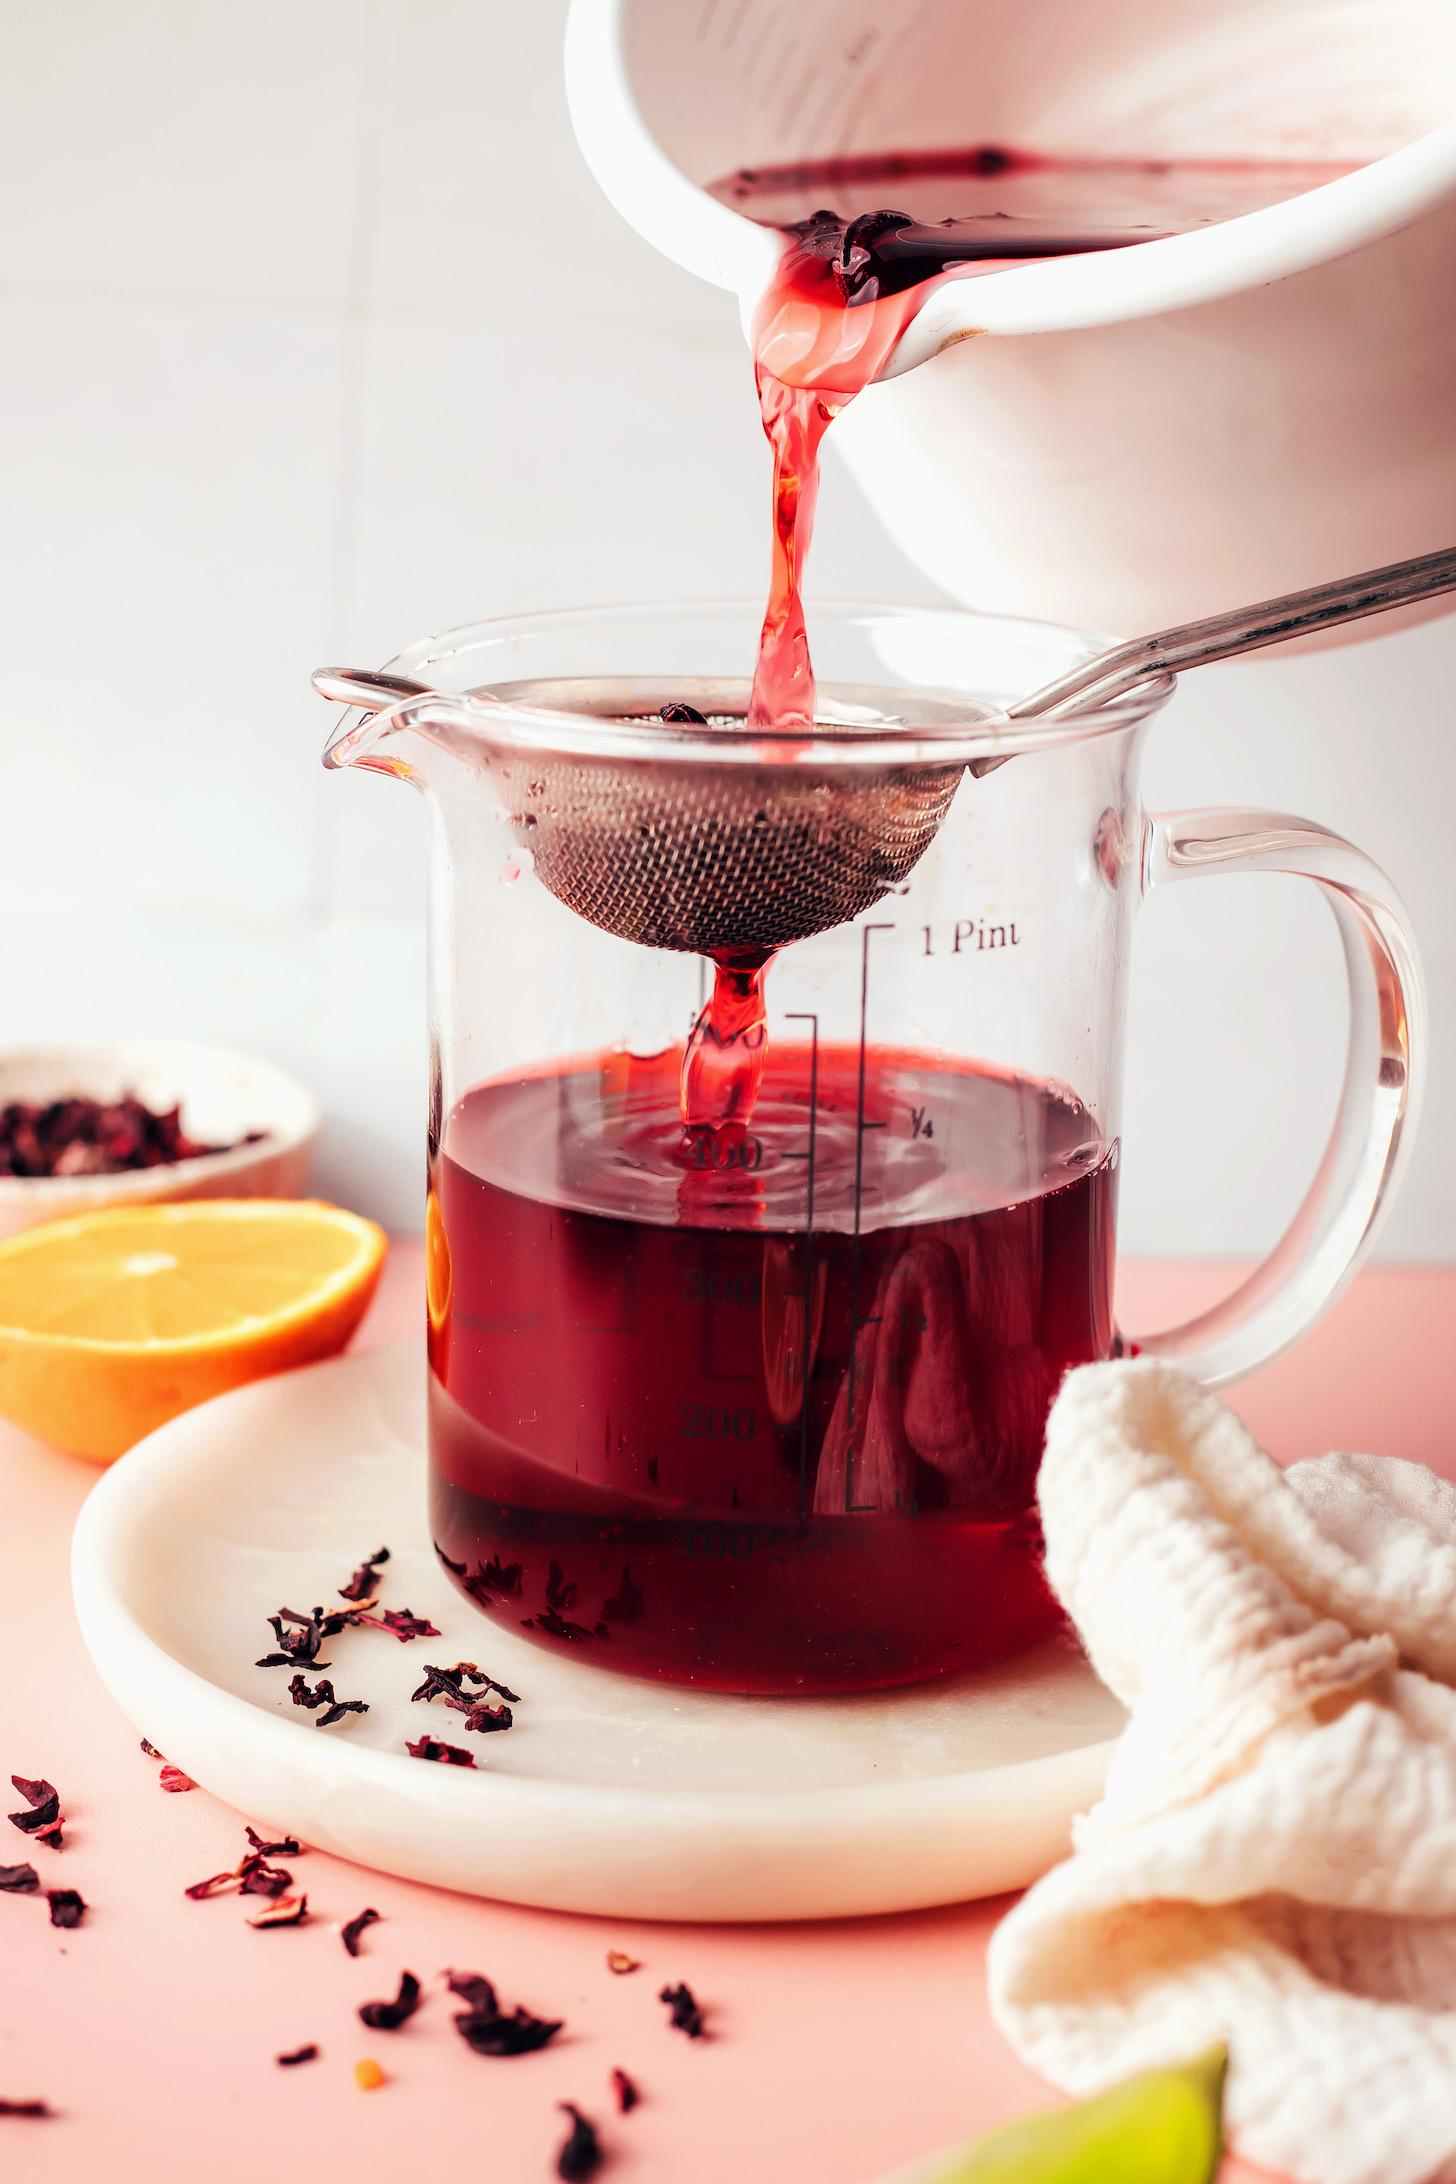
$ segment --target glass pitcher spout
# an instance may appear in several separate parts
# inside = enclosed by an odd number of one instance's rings
[[[423,786],[427,785],[427,754],[449,748],[461,729],[473,728],[473,701],[462,697],[449,698],[426,684],[384,672],[321,668],[311,678],[316,691],[349,710],[339,721],[323,752],[323,765],[334,770],[354,767],[379,772]]]

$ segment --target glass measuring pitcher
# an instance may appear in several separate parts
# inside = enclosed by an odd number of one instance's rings
[[[1008,724],[986,713],[1089,657],[1100,641],[1048,625],[935,609],[820,608],[814,625],[824,731],[808,739],[751,735],[741,727],[760,608],[746,604],[589,611],[483,624],[422,642],[391,664],[404,695],[341,721],[326,758],[412,781],[432,810],[428,1272],[430,1524],[443,1566],[486,1615],[602,1666],[740,1692],[835,1693],[911,1682],[1002,1658],[1045,1634],[1058,1614],[1040,1573],[1034,1494],[1046,1410],[1066,1369],[1129,1348],[1112,1315],[1123,1030],[1132,922],[1150,887],[1209,873],[1285,871],[1314,881],[1335,911],[1349,972],[1351,1041],[1340,1114],[1302,1207],[1262,1269],[1198,1321],[1136,1343],[1219,1383],[1290,1343],[1330,1301],[1358,1260],[1401,1162],[1423,1055],[1419,978],[1404,917],[1368,858],[1312,823],[1251,811],[1145,814],[1136,784],[1142,737],[1170,684],[1071,719]],[[859,843],[857,895],[815,893],[846,841]],[[879,840],[892,795],[919,829],[896,856]],[[675,703],[708,718],[663,722]]]

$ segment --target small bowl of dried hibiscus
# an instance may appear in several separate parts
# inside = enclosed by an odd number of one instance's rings
[[[183,1041],[150,1041],[112,1046],[39,1048],[0,1054],[0,1240],[40,1223],[105,1206],[203,1198],[300,1197],[306,1192],[320,1121],[317,1103],[301,1085],[269,1064],[240,1054]]]

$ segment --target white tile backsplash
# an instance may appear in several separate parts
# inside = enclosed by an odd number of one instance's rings
[[[355,205],[355,152],[373,0],[249,0],[245,8],[223,0],[67,0],[8,10],[0,88],[0,281],[43,294],[140,299],[183,295],[258,306],[282,302],[316,313],[347,295]]]
[[[376,780],[320,771],[328,715],[306,678],[321,661],[375,663],[424,631],[498,612],[680,592],[754,594],[765,580],[767,471],[734,304],[656,258],[598,197],[569,135],[558,66],[563,0],[133,0],[14,11],[0,95],[0,626],[5,634],[5,795],[0,800],[0,1042],[173,1030],[254,1048],[308,1078],[330,1115],[321,1186],[404,1226],[418,1221],[424,1088],[421,806]],[[1329,919],[1290,882],[1247,880],[1179,889],[1148,908],[1136,948],[1126,1110],[1123,1237],[1140,1250],[1243,1253],[1268,1241],[1299,1195],[1331,1108],[1345,1030],[1338,951]],[[1149,750],[1151,803],[1248,803],[1298,810],[1357,836],[1397,877],[1424,939],[1438,1041],[1425,1128],[1383,1247],[1390,1254],[1447,1255],[1456,1232],[1456,1153],[1441,1127],[1456,1081],[1456,941],[1449,939],[1456,622],[1310,657],[1257,659],[1190,678]],[[880,531],[830,455],[814,565],[820,595],[926,597],[925,583]]]

